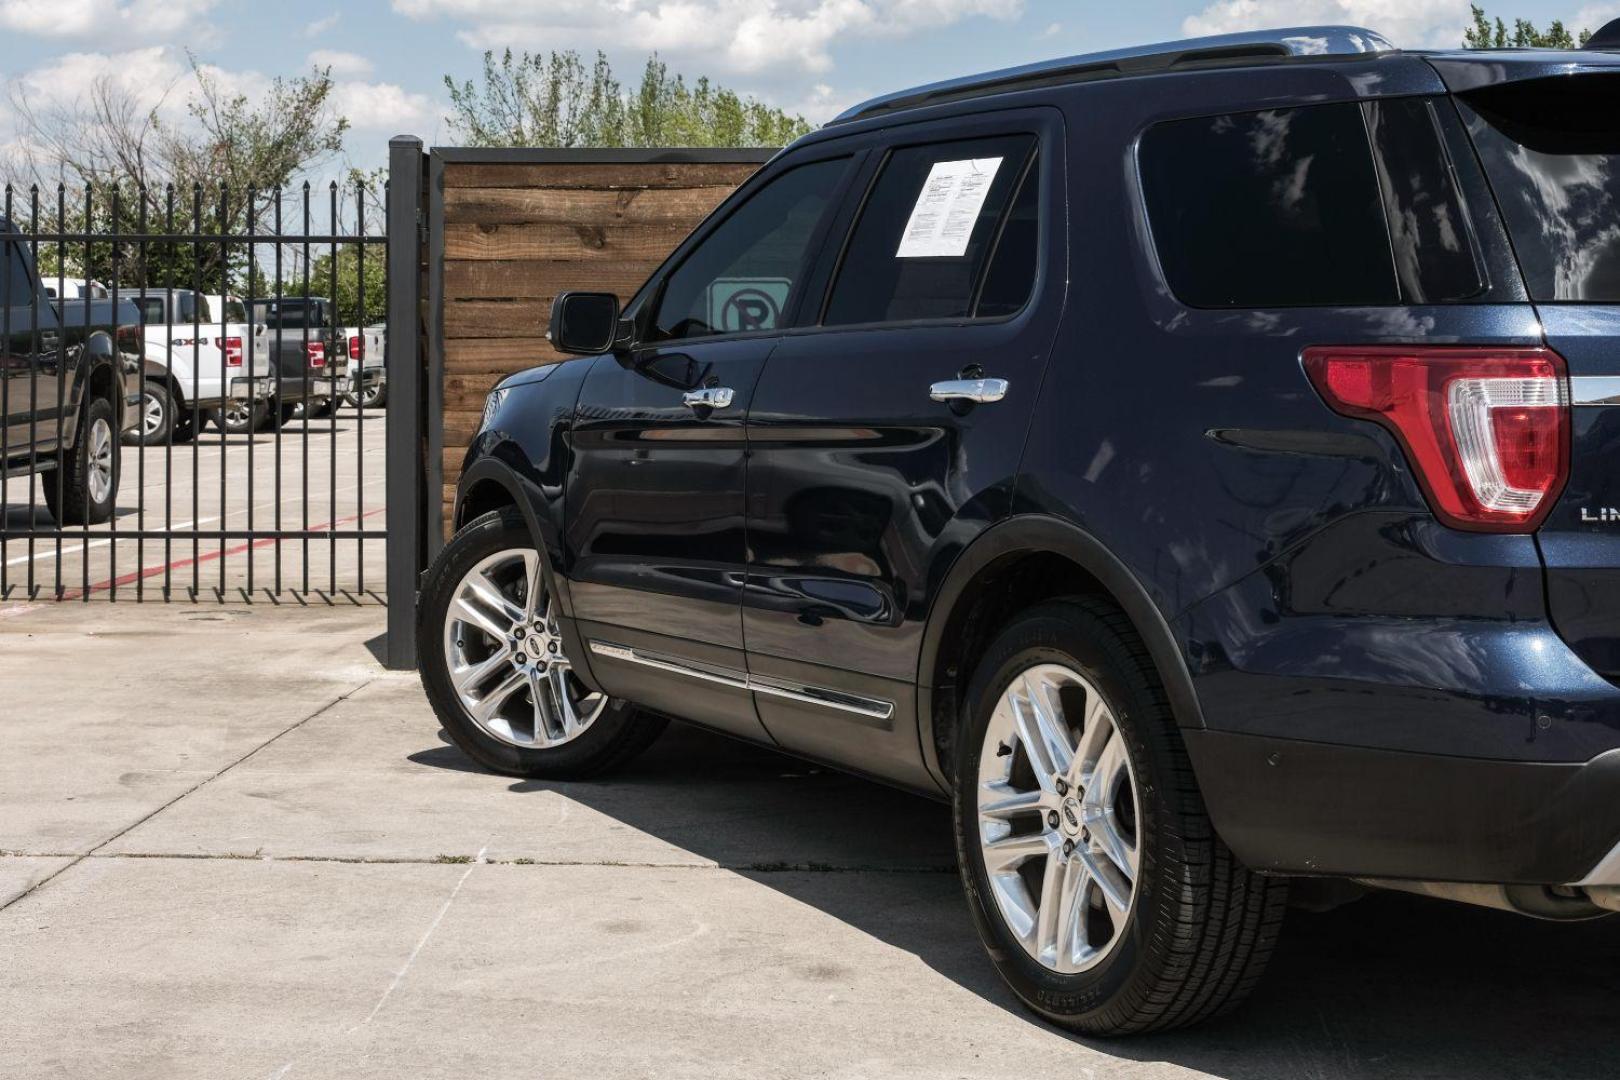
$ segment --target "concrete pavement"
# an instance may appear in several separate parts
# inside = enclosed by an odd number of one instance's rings
[[[1227,1077],[1613,1077],[1619,1069],[1620,922],[1560,927],[1403,896],[1379,896],[1325,915],[1294,913],[1267,983],[1233,1019],[1169,1036],[1118,1043],[1078,1041],[1028,1017],[1001,988],[975,940],[954,874],[944,807],[681,726],[619,777],[588,784],[524,783],[475,771],[442,737],[413,677],[381,672],[365,644],[382,630],[381,610],[103,604],[1,609],[0,653],[0,1078],[602,1077]]]

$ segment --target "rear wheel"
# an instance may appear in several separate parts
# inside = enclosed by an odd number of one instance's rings
[[[1257,981],[1277,938],[1286,900],[1286,885],[1244,869],[1214,833],[1156,670],[1128,620],[1114,608],[1093,599],[1047,603],[1018,616],[998,637],[978,669],[966,697],[955,785],[955,817],[961,873],[979,932],[1003,978],[1027,1005],[1048,1019],[1090,1035],[1115,1035],[1176,1027],[1208,1018],[1239,1003]]]
[[[424,687],[447,734],[471,759],[492,770],[516,776],[574,778],[597,774],[621,765],[650,745],[667,721],[590,689],[576,674],[562,632],[555,596],[549,587],[541,556],[516,510],[491,512],[470,523],[449,542],[429,572],[420,597],[418,656]]]
[[[64,454],[57,475],[46,474],[43,479],[46,505],[55,519],[62,525],[102,524],[113,515],[120,474],[120,441],[117,436],[112,403],[103,397],[93,397],[87,401],[82,414],[76,445]]]
[[[369,410],[386,406],[387,396],[385,383],[379,381],[368,384],[359,395],[350,390],[345,392],[344,399],[349,406],[359,409],[363,405],[364,409]]]

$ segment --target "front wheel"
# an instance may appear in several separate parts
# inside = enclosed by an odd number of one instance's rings
[[[147,382],[141,395],[139,428],[124,433],[123,440],[126,445],[149,446],[158,446],[166,444],[177,429],[177,401],[168,386],[159,382]]]
[[[650,745],[667,721],[589,688],[574,672],[575,657],[569,655],[541,557],[519,513],[511,510],[488,513],[465,526],[446,546],[430,570],[421,593],[417,641],[420,670],[428,698],[451,740],[474,761],[494,771],[517,776],[568,779],[598,774],[621,765]]]
[[[1237,1004],[1258,980],[1276,940],[1286,903],[1286,885],[1244,869],[1214,832],[1161,683],[1140,639],[1122,612],[1093,599],[1046,603],[1017,617],[992,644],[966,694],[953,798],[960,868],[976,926],[1000,974],[1026,1005],[1050,1020],[1086,1034],[1106,1036],[1172,1028],[1204,1020]]]

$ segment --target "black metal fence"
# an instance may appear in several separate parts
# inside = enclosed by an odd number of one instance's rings
[[[0,341],[0,602],[56,599],[382,601],[387,443],[379,422],[387,403],[388,185],[335,184],[286,192],[124,187],[4,189],[5,257],[0,263]]]

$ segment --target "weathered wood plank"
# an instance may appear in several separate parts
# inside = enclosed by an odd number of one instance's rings
[[[599,189],[573,188],[447,188],[444,195],[445,224],[503,224],[522,223],[596,225],[690,226],[708,214],[734,189],[729,184],[692,188],[653,189],[643,188]]]
[[[759,168],[753,164],[636,163],[598,164],[496,164],[450,163],[444,167],[444,184],[446,191],[455,187],[505,188],[610,189],[644,188],[659,189],[723,186],[729,189],[740,184]]]
[[[444,231],[444,257],[448,260],[558,260],[574,262],[640,263],[663,260],[690,232],[690,225],[585,225],[516,223],[512,224],[446,224]]]
[[[539,259],[507,260],[445,260],[443,276],[445,301],[488,299],[544,299],[548,304],[557,293],[568,290],[612,291],[626,301],[662,261],[661,257],[621,262],[587,262]]]
[[[444,370],[446,374],[470,374],[484,372],[508,372],[539,364],[559,361],[565,358],[542,337],[521,338],[465,338],[447,339],[444,344]]]

